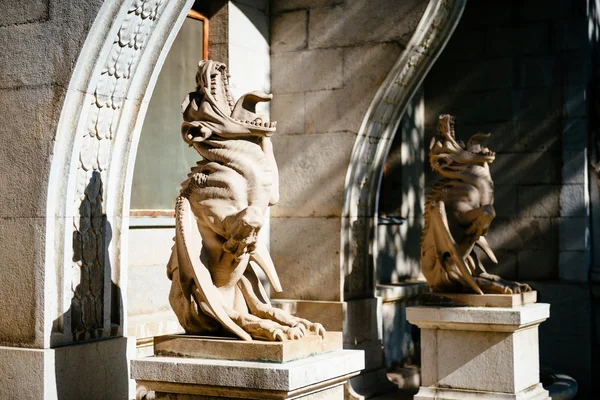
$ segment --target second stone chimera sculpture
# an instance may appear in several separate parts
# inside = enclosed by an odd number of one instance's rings
[[[429,285],[434,292],[458,293],[463,292],[511,294],[532,291],[528,285],[505,280],[496,275],[487,273],[474,250],[475,245],[479,246],[494,263],[498,262],[486,239],[490,225],[495,216],[493,191],[494,187],[488,164],[495,160],[495,153],[480,144],[491,134],[475,134],[468,141],[466,145],[456,139],[454,130],[455,120],[452,115],[440,115],[439,120],[437,137],[432,140],[429,157],[432,170],[442,175],[425,201],[425,222],[421,243],[422,271]]]
[[[167,269],[172,283],[169,297],[171,305],[187,334],[234,335],[245,340],[259,339],[270,340],[300,339],[310,331],[324,336],[325,331],[321,324],[295,317],[279,309],[272,307],[262,285],[249,261],[255,262],[265,273],[275,291],[282,292],[278,276],[265,244],[259,239],[258,234],[263,225],[267,208],[278,201],[278,174],[270,137],[275,131],[276,123],[256,113],[255,107],[258,102],[270,101],[273,96],[257,91],[245,94],[235,103],[229,91],[227,70],[224,64],[210,61],[200,61],[196,77],[197,89],[188,95],[182,106],[184,121],[182,127],[183,140],[195,149],[202,158],[192,170],[184,183],[176,204],[176,237]]]

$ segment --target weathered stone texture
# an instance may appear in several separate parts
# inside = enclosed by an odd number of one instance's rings
[[[45,394],[45,385],[42,384],[45,380],[44,359],[48,356],[42,351],[36,351],[20,349],[0,348],[0,376],[2,376],[2,385],[0,385],[0,396],[7,399],[16,397],[17,392],[19,397],[30,399],[43,399]],[[35,382],[39,384],[31,384]]]
[[[557,224],[553,219],[547,218],[529,218],[522,217],[513,219],[496,218],[493,222],[489,232],[488,240],[493,249],[519,250],[528,249],[549,249],[556,248],[558,244]]]
[[[570,184],[562,186],[560,194],[560,215],[566,217],[586,217],[588,214],[586,198],[586,189],[585,185],[575,185]]]
[[[577,151],[564,151],[563,154],[564,157],[562,169],[562,173],[563,183],[568,184],[574,184],[585,185],[587,178],[587,155],[584,149]]]
[[[37,22],[42,22],[47,20],[49,16],[49,0],[37,0],[25,2],[18,0],[7,0],[2,2],[2,12],[0,15],[0,27],[8,25],[13,25]]]
[[[278,294],[272,293],[273,298],[283,298],[309,300],[342,301],[339,247],[341,222],[339,218],[271,218],[271,253],[280,278],[284,293]]]
[[[34,2],[34,12],[39,14],[33,19],[37,19],[43,14],[48,14],[48,21],[42,24],[38,23],[11,25],[0,27],[0,68],[3,72],[0,77],[0,88],[27,86],[46,84],[58,84],[66,86],[71,76],[79,54],[98,9],[102,2],[98,0],[90,0],[78,2],[54,2],[49,14],[45,11],[35,10],[40,7],[39,1]],[[23,15],[25,22],[30,18],[28,1],[27,10]],[[2,14],[5,17],[4,3]]]
[[[560,209],[559,204],[561,187],[556,185],[546,185],[542,186],[521,186],[518,190],[518,203],[519,215],[523,217],[558,217],[560,214]]]
[[[559,276],[561,280],[572,282],[584,283],[588,281],[588,277],[589,271],[585,266],[589,265],[588,256],[585,251],[561,251],[559,255],[559,259],[560,271]]]
[[[305,133],[305,93],[294,93],[290,94],[278,94],[272,102],[270,111],[271,121],[277,121],[277,136],[280,136],[288,134],[300,134]],[[311,93],[311,99],[313,94]]]
[[[331,6],[345,3],[344,0],[278,0],[273,2],[273,11],[277,13],[280,12],[301,9],[313,8]]]
[[[272,27],[272,35],[274,39],[271,42],[271,50],[274,52],[280,52],[300,50],[306,48],[307,44],[307,25],[308,13],[305,9],[300,11],[292,12],[281,15],[279,18],[274,19]]]
[[[514,154],[497,154],[496,159],[490,166],[492,176],[496,184],[510,184],[529,185],[552,184],[560,183],[560,159],[556,153],[532,153],[518,154]]]
[[[350,133],[334,133],[326,135],[293,135],[274,137],[274,144],[275,156],[278,163],[280,181],[286,183],[280,187],[280,200],[278,204],[271,208],[271,217],[321,217],[340,216],[342,212],[342,206],[344,191],[344,179],[355,135]]]
[[[54,130],[61,110],[53,104],[61,104],[65,94],[65,90],[58,86],[47,86],[17,89],[0,89],[0,109],[2,109],[2,123],[0,123],[0,135],[3,139],[4,143],[0,150],[0,210],[0,217],[18,217],[22,218],[40,216],[44,215],[45,201],[44,197],[47,190],[46,180],[49,172],[48,160],[52,151]]]
[[[390,44],[375,44],[373,45],[352,47],[343,50],[343,70],[344,82],[343,87],[338,90],[326,90],[307,94],[305,102],[306,112],[306,133],[321,133],[343,131],[358,132],[365,113],[356,111],[367,109],[375,94],[395,60],[400,54],[402,49],[398,45]]]
[[[7,346],[13,345],[31,347],[39,344],[34,340],[40,336],[42,327],[38,325],[38,319],[43,311],[42,303],[43,295],[40,291],[39,285],[44,281],[43,270],[41,263],[41,247],[37,241],[37,237],[43,237],[45,218],[0,218],[0,264],[2,268],[2,281],[0,293],[0,309],[2,313],[0,320],[0,345]]]
[[[518,253],[518,263],[519,267],[518,278],[521,281],[534,280],[532,281],[549,280],[557,276],[558,267],[556,258],[557,258],[558,251],[544,250],[525,250]]]
[[[518,186],[514,185],[495,185],[494,190],[494,206],[497,218],[509,218],[516,217],[518,213],[517,202],[518,198],[517,196]]]
[[[498,275],[508,280],[518,280],[518,254],[516,251],[502,250],[495,250],[494,253],[498,259],[498,264],[494,264],[488,260],[486,255],[478,249],[475,249],[478,255],[483,262],[485,267],[488,272]]]
[[[274,94],[285,93],[302,92],[320,90],[341,88],[343,84],[342,53],[342,49],[324,49],[282,53],[273,53],[271,60],[271,69],[278,72],[272,75],[272,89]],[[302,70],[302,74],[297,73]]]
[[[580,217],[578,218],[563,218],[559,219],[560,228],[559,235],[559,249],[569,251],[585,251],[588,244],[587,241],[587,235],[581,235],[580,232],[585,232],[588,228],[588,220],[584,217]]]
[[[373,2],[369,0],[347,0],[344,5],[311,10],[309,22],[309,48],[316,48],[343,46],[353,46],[357,44],[368,42],[380,42],[397,41],[403,44],[407,43],[415,29],[426,6],[426,2],[400,2],[393,0],[378,1],[375,7]],[[406,16],[401,23],[389,24],[391,15]],[[352,21],[345,21],[348,15],[352,15]]]

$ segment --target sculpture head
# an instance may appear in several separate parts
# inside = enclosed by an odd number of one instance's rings
[[[480,144],[492,135],[491,133],[485,134],[478,133],[471,136],[466,145],[461,141],[457,140],[455,134],[455,117],[447,114],[439,116],[437,137],[433,139],[431,145],[430,162],[433,170],[437,171],[447,166],[455,164],[477,164],[482,165],[492,163],[495,159],[495,153],[488,148]]]
[[[255,91],[242,95],[235,104],[229,89],[228,75],[225,64],[209,60],[201,60],[198,65],[198,71],[196,77],[196,91],[188,94],[182,105],[182,109],[184,120],[182,127],[182,134],[185,141],[190,144],[204,140],[214,134],[229,139],[270,136],[275,132],[276,122],[270,120],[264,115],[256,114],[256,105],[260,102],[269,102],[273,96],[260,91]]]

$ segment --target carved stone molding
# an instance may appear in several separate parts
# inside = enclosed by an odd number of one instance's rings
[[[125,272],[127,243],[123,231],[128,225],[129,192],[137,144],[148,101],[166,54],[192,4],[192,0],[132,0],[121,2],[107,2],[102,7],[82,49],[69,85],[57,131],[48,189],[47,228],[45,309],[48,320],[44,324],[46,343],[53,346],[84,340],[123,335],[126,292]]]
[[[394,65],[375,96],[364,118],[354,145],[346,178],[343,210],[341,248],[341,264],[345,274],[345,297],[350,299],[373,295],[375,287],[376,227],[377,205],[383,167],[394,136],[406,109],[407,105],[450,38],[459,21],[467,0],[431,0],[422,18],[406,49]]]

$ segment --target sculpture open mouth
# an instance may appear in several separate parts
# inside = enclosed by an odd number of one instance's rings
[[[255,91],[242,95],[235,104],[229,89],[228,75],[225,64],[209,60],[199,62],[199,70],[197,76],[197,90],[203,92],[205,100],[211,104],[213,111],[221,117],[244,127],[251,131],[253,135],[261,135],[270,136],[275,130],[277,121],[269,121],[266,115],[256,113],[256,105],[261,102],[267,102],[272,99],[272,95],[259,91]]]
[[[479,157],[471,158],[462,158],[464,162],[468,162],[479,163],[483,162],[490,163],[495,160],[495,153],[480,143],[491,137],[491,133],[484,134],[480,133],[474,134],[468,141],[466,145],[461,141],[456,141],[455,128],[455,123],[456,121],[454,116],[446,114],[439,117],[438,128],[438,134],[445,144],[447,148],[452,150],[457,153],[466,151],[466,152]]]
[[[478,133],[472,136],[467,143],[465,150],[469,151],[470,153],[482,156],[488,158],[490,162],[494,160],[496,154],[488,148],[480,144],[482,142],[491,136],[491,133],[485,134]]]

